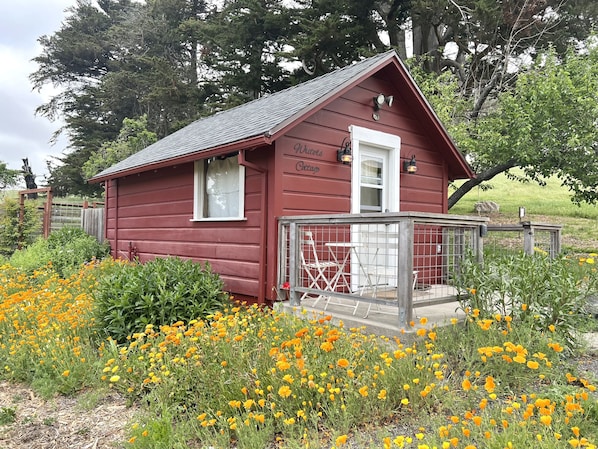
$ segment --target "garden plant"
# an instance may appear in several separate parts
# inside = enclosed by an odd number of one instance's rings
[[[574,363],[581,347],[576,330],[591,325],[576,297],[564,300],[578,290],[582,296],[595,287],[595,254],[583,258],[557,261],[515,258],[503,266],[505,278],[545,291],[545,295],[506,283],[491,283],[497,269],[490,258],[473,277],[462,276],[463,284],[465,319],[437,329],[422,317],[397,337],[387,338],[366,334],[364,329],[332,325],[329,315],[299,317],[274,310],[223,303],[220,310],[211,311],[202,317],[159,323],[146,323],[122,339],[97,331],[98,310],[95,295],[99,284],[120,274],[123,264],[109,259],[86,264],[68,277],[61,277],[50,264],[31,273],[7,263],[0,268],[0,366],[5,380],[27,382],[44,394],[74,394],[83,389],[118,392],[141,407],[137,417],[124,425],[129,435],[122,445],[129,448],[186,448],[190,447],[239,448],[329,448],[333,447],[410,448],[594,448],[598,439],[598,404],[593,378]],[[6,421],[10,421],[11,410],[5,410]]]

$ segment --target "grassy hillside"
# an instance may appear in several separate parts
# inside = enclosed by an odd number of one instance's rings
[[[571,202],[571,196],[568,190],[562,187],[558,179],[552,178],[548,180],[546,186],[541,186],[535,183],[522,183],[508,179],[503,175],[499,175],[492,180],[490,184],[493,188],[486,190],[477,188],[467,194],[449,211],[453,214],[466,215],[477,215],[474,209],[475,203],[479,201],[493,201],[499,204],[500,212],[489,217],[492,223],[517,223],[519,219],[519,207],[524,207],[526,211],[525,221],[558,224],[563,225],[563,250],[577,252],[581,251],[598,252],[598,206],[585,204],[578,206]]]

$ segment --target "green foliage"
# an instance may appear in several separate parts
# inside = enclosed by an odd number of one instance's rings
[[[147,116],[145,115],[136,120],[126,118],[117,138],[113,141],[104,143],[98,151],[92,154],[88,160],[83,165],[83,173],[88,179],[105,169],[148,146],[157,140],[155,133],[148,131],[147,126]]]
[[[26,248],[16,251],[9,260],[12,265],[30,273],[51,263],[52,267],[60,276],[65,277],[78,270],[82,264],[97,259],[101,259],[109,254],[109,246],[98,242],[95,237],[88,235],[83,229],[66,227],[50,234],[49,239],[39,238],[32,244]]]
[[[570,42],[583,42],[596,25],[596,6],[592,0],[497,3],[492,0],[465,0],[450,3],[444,0],[390,1],[356,0],[296,1],[266,0],[202,1],[180,0],[156,0],[148,2],[106,0],[94,3],[78,2],[56,34],[40,37],[41,53],[35,60],[40,67],[29,77],[37,90],[49,83],[62,88],[36,111],[51,118],[63,116],[72,146],[68,154],[51,167],[49,183],[58,197],[72,192],[88,196],[102,194],[98,185],[85,183],[82,167],[92,157],[85,176],[100,168],[102,155],[122,154],[118,134],[126,117],[133,119],[147,115],[147,129],[160,139],[196,119],[345,65],[377,52],[395,48],[405,60],[407,47],[413,49],[415,63],[427,71],[459,86],[448,98],[449,107],[464,100],[468,107],[467,115],[458,111],[447,123],[455,139],[477,166],[508,160],[511,148],[504,144],[498,160],[484,145],[504,142],[501,128],[484,129],[474,121],[492,111],[500,93],[512,88],[519,74],[528,67],[511,70],[515,61],[544,61],[543,53],[552,45],[559,58],[563,57]],[[571,167],[565,174],[577,174],[566,183],[586,196],[589,183],[581,186],[574,181],[582,174]],[[576,82],[586,83],[591,94],[591,73],[580,70]],[[559,107],[544,107],[531,100],[534,110],[558,113]],[[591,95],[578,116],[583,118],[593,100]],[[515,152],[546,149],[519,146]],[[581,134],[567,140],[569,150]],[[506,131],[516,131],[518,126],[508,126]],[[407,42],[407,28],[413,41]],[[572,100],[568,107],[580,106]]]
[[[295,26],[288,9],[281,0],[238,0],[233,2],[226,2],[220,10],[213,13],[198,29],[205,43],[213,50],[204,58],[211,70],[218,74],[212,89],[221,93],[210,100],[217,108],[224,109],[259,97],[264,94],[278,91],[289,86],[289,72],[283,63],[289,63],[288,55],[283,54]]]
[[[345,433],[363,421],[373,423],[393,415],[409,420],[408,404],[421,411],[432,411],[443,393],[438,386],[442,373],[433,366],[442,363],[443,355],[435,352],[432,345],[428,347],[428,357],[420,357],[420,351],[427,352],[423,341],[408,343],[382,341],[357,329],[348,330],[335,328],[326,317],[307,319],[254,306],[247,309],[237,307],[215,315],[209,323],[198,321],[159,327],[149,326],[142,332],[134,334],[126,347],[107,346],[106,381],[126,395],[143,396],[153,410],[180,410],[179,419],[193,424],[192,435],[199,440],[197,445],[214,444],[218,447],[229,447],[232,438],[238,442],[237,447],[264,448],[278,435],[285,435],[285,443],[300,440],[306,433],[315,434],[319,431]],[[382,447],[377,444],[357,447]]]
[[[29,383],[37,392],[45,397],[51,397],[59,393],[69,394],[97,382],[98,370],[97,366],[98,348],[91,340],[98,341],[93,334],[90,292],[103,265],[112,261],[107,260],[83,266],[69,278],[62,278],[50,267],[44,267],[30,274],[7,264],[0,269],[0,363],[2,367],[0,378]]]
[[[59,85],[65,88],[36,110],[39,114],[52,118],[63,114],[66,124],[61,131],[68,132],[71,143],[70,151],[51,166],[48,184],[52,186],[56,196],[79,194],[83,196],[99,196],[102,192],[100,185],[87,183],[83,175],[82,165],[107,142],[115,142],[125,117],[135,118],[147,114],[150,130],[161,138],[197,118],[203,106],[205,97],[197,76],[197,41],[188,31],[201,17],[204,2],[159,0],[146,3],[127,0],[117,1],[108,0],[95,3],[79,2],[69,10],[70,15],[57,32],[39,39],[43,51],[35,59],[40,68],[29,76],[36,90],[47,84]]]
[[[20,176],[21,172],[17,170],[8,169],[6,163],[0,161],[0,190],[3,190],[8,187],[15,185],[19,176]]]
[[[483,265],[469,259],[461,266],[457,284],[461,297],[461,304],[464,310],[477,310],[481,318],[491,318],[498,314],[511,317],[514,322],[539,333],[557,330],[572,349],[576,344],[577,330],[588,317],[586,309],[587,299],[598,291],[598,280],[593,257],[572,260],[564,257],[552,260],[546,256],[538,254],[532,257],[523,254],[499,253],[486,255]]]
[[[87,142],[88,147],[76,150],[68,153],[62,157],[56,157],[57,163],[49,163],[50,175],[47,180],[48,185],[52,187],[53,196],[58,197],[65,197],[69,195],[75,195],[83,197],[98,198],[102,196],[103,190],[101,186],[97,184],[88,183],[83,177],[82,170],[82,165],[90,156],[95,148],[91,143],[95,141],[94,132],[88,129],[86,133],[90,136]],[[103,138],[112,138],[112,134],[105,136],[107,126],[103,131]]]
[[[219,276],[212,272],[209,264],[202,265],[194,262],[173,257],[155,259],[144,264],[120,264],[113,272],[102,277],[94,294],[95,300],[95,312],[97,324],[112,338],[123,342],[131,333],[143,331],[147,325],[168,325],[180,320],[202,319],[222,309],[229,302],[229,297],[223,290],[223,283]]]
[[[11,407],[4,407],[0,408],[0,426],[4,425],[11,424],[16,421],[16,409]]]
[[[26,200],[24,206],[24,216],[22,226],[19,222],[20,210],[20,204],[15,198],[5,198],[3,202],[0,206],[0,255],[9,256],[13,254],[19,246],[24,247],[32,243],[40,232],[42,223],[40,214],[37,209],[37,202],[33,200]]]
[[[592,204],[598,201],[598,163],[595,156],[598,131],[595,125],[598,114],[598,44],[591,39],[586,42],[587,51],[581,54],[571,51],[563,57],[558,57],[553,50],[544,53],[530,69],[519,74],[514,87],[501,93],[493,106],[468,125],[466,136],[456,135],[458,143],[467,154],[477,174],[477,178],[462,184],[449,200],[449,207],[475,186],[515,167],[521,167],[524,171],[524,178],[543,184],[546,177],[555,176],[572,192],[572,200],[577,203],[584,201]],[[442,103],[450,103],[453,98],[445,97]]]
[[[332,324],[330,315],[299,316],[257,306],[224,308],[203,320],[180,321],[167,325],[148,325],[119,345],[95,325],[92,294],[99,279],[113,279],[122,269],[122,263],[107,259],[99,263],[86,265],[66,280],[47,268],[28,276],[8,264],[0,270],[0,379],[29,383],[45,397],[84,391],[92,403],[97,401],[97,391],[115,390],[136,401],[139,412],[131,423],[121,423],[128,434],[126,446],[133,448],[182,448],[207,446],[247,448],[282,447],[370,447],[374,448],[473,447],[501,448],[526,446],[543,448],[592,447],[598,440],[598,411],[594,385],[583,376],[585,369],[562,348],[559,329],[539,330],[528,321],[498,314],[482,318],[479,309],[473,310],[461,321],[437,329],[423,318],[394,339],[368,335],[360,328],[347,329]],[[0,424],[12,422],[11,405],[0,409]],[[584,273],[594,265],[585,260],[577,267]]]

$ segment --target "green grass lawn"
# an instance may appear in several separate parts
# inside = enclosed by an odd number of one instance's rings
[[[453,214],[466,215],[478,215],[474,210],[475,203],[479,201],[494,201],[500,205],[500,213],[489,217],[491,222],[508,223],[517,223],[519,219],[519,208],[524,207],[526,212],[525,221],[556,224],[563,224],[563,250],[595,252],[598,250],[598,206],[586,204],[576,205],[571,201],[571,196],[568,190],[562,186],[557,178],[548,179],[545,186],[541,186],[536,183],[523,183],[509,179],[502,173],[489,182],[491,189],[476,188],[468,193],[449,211]],[[517,174],[522,171],[513,171]]]

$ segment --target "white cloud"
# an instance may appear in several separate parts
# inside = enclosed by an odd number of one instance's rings
[[[41,93],[32,91],[29,75],[36,70],[38,66],[30,60],[39,55],[42,49],[36,39],[43,35],[50,35],[59,30],[62,22],[66,16],[65,9],[76,4],[76,0],[21,0],[17,2],[4,1],[0,2],[0,160],[7,163],[10,169],[19,169],[22,164],[21,158],[28,157],[39,186],[43,183],[43,177],[47,174],[46,161],[53,156],[60,156],[68,144],[67,139],[61,139],[54,147],[50,143],[53,133],[61,127],[62,123],[53,123],[42,117],[35,117],[35,109],[48,99],[52,88],[44,89]]]

